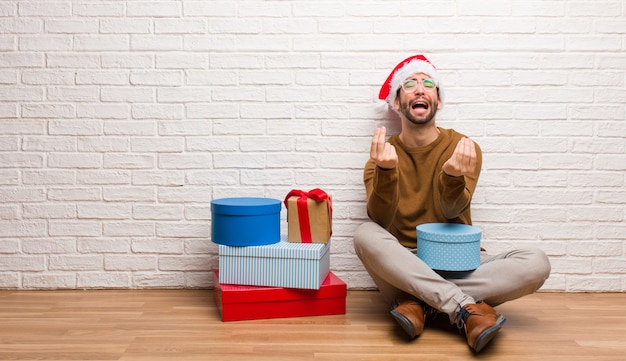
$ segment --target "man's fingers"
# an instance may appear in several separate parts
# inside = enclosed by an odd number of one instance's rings
[[[475,169],[477,161],[476,147],[473,141],[469,139],[467,139],[467,143],[469,159],[469,163],[470,171],[472,171]]]
[[[468,174],[474,172],[477,162],[477,156],[474,142],[468,138],[463,138],[459,140],[451,157],[444,165],[444,172],[449,175],[458,176]]]
[[[385,144],[384,153],[384,159],[387,160],[392,159],[396,157],[395,147],[391,144],[386,142]]]
[[[383,127],[380,127],[376,130],[379,130],[380,136],[383,141],[385,140],[386,134],[386,127],[382,126]]]
[[[397,164],[397,156],[396,152],[395,147],[386,141],[386,127],[380,127],[375,130],[370,150],[370,158],[380,167],[385,169],[389,169],[394,168]]]
[[[378,153],[379,142],[378,141],[380,133],[380,128],[377,128],[374,133],[371,144],[370,151],[370,156],[371,158],[375,158]]]
[[[386,138],[386,131],[385,127],[380,127],[375,130],[373,138],[370,152],[370,156],[375,159],[384,153],[384,150],[386,141],[385,136]]]
[[[461,169],[465,168],[469,162],[470,155],[469,154],[469,147],[467,143],[467,138],[464,138],[459,141],[459,153],[457,154],[459,162]]]
[[[473,141],[468,138],[463,138],[458,144],[460,151],[458,155],[458,163],[463,170],[469,172],[473,171],[476,165],[476,154],[475,145]]]

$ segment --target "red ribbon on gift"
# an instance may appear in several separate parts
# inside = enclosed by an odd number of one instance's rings
[[[298,217],[300,228],[300,232],[302,243],[312,243],[310,224],[308,210],[307,200],[310,198],[319,203],[320,202],[327,201],[329,206],[329,211],[332,216],[332,206],[331,199],[326,192],[318,188],[316,188],[306,192],[299,190],[291,190],[285,198],[284,203],[286,208],[288,208],[288,199],[293,196],[298,196],[297,203]]]

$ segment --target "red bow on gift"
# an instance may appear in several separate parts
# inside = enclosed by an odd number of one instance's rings
[[[299,226],[300,224],[300,231],[302,243],[312,243],[310,224],[307,203],[307,199],[312,199],[317,202],[327,201],[329,206],[329,212],[332,216],[332,204],[331,199],[326,192],[318,188],[316,188],[306,192],[299,190],[291,190],[285,198],[284,202],[286,209],[288,206],[288,199],[293,196],[298,196],[297,203]]]

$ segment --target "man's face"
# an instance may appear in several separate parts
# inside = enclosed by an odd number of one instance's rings
[[[403,86],[398,91],[398,95],[395,100],[395,106],[399,113],[405,117],[411,122],[415,124],[426,124],[433,120],[440,105],[437,88],[428,88],[433,82],[428,75],[421,73],[417,73],[408,78],[403,82]]]

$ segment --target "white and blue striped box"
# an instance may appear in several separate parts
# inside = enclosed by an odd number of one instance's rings
[[[314,243],[290,243],[283,237],[280,242],[274,244],[255,246],[233,246],[219,245],[219,283],[224,284],[309,289],[319,289],[330,271],[330,244]]]

